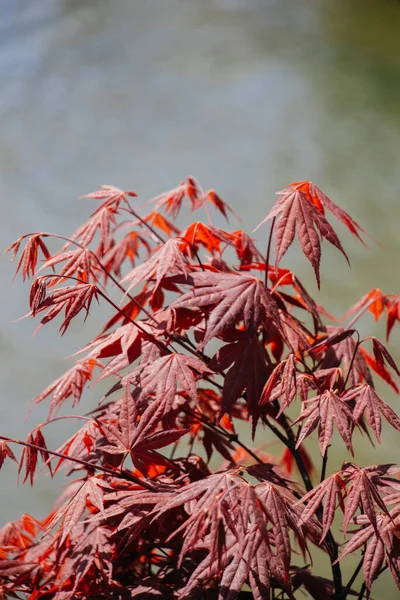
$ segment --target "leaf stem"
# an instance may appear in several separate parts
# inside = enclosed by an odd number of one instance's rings
[[[272,221],[269,236],[267,250],[266,255],[266,259],[265,280],[265,286],[268,290],[268,272],[269,264],[271,249],[272,242],[272,238],[274,227],[276,221],[276,217],[274,217]]]

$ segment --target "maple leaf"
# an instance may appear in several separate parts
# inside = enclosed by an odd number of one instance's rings
[[[179,274],[183,274],[187,278],[189,270],[185,255],[182,250],[182,242],[177,239],[170,239],[157,250],[151,258],[147,260],[141,265],[135,268],[122,279],[121,283],[129,282],[129,286],[126,290],[126,294],[135,286],[144,281],[148,281],[153,277],[157,288],[164,278]]]
[[[395,298],[391,300],[390,304],[388,305],[387,316],[387,321],[386,338],[389,339],[390,334],[393,327],[396,321],[400,321],[400,294],[399,296],[395,296]]]
[[[373,315],[376,322],[383,312],[385,308],[389,302],[388,296],[382,293],[382,291],[378,288],[374,288],[366,294],[352,307],[346,312],[342,319],[348,318],[351,314],[356,313],[360,311],[365,308],[369,310]]]
[[[78,249],[57,254],[46,261],[39,270],[38,272],[66,261],[57,277],[53,277],[49,279],[47,285],[52,286],[63,282],[70,277],[75,277],[87,283],[92,279],[96,282],[99,269],[96,259],[93,262],[94,253],[87,248],[78,248]]]
[[[252,267],[255,263],[259,265],[262,270],[265,270],[265,263],[263,264],[264,257],[256,247],[253,239],[244,232],[245,231],[237,230],[230,235],[233,237],[236,253],[240,261],[240,265],[241,269],[245,269],[247,267]]]
[[[107,205],[100,208],[100,207],[93,213],[88,221],[78,228],[70,238],[71,242],[78,240],[81,245],[86,247],[91,243],[97,231],[100,233],[100,243],[97,251],[100,255],[108,248],[109,244],[110,229],[112,224],[115,225],[116,221],[115,217],[119,212],[117,207],[112,205]],[[64,248],[66,248],[71,244],[68,241]]]
[[[220,409],[220,417],[226,412],[231,415],[233,403],[244,394],[253,420],[253,436],[259,415],[259,402],[262,390],[268,375],[265,357],[265,351],[255,334],[251,338],[244,333],[239,340],[231,344],[224,345],[215,355],[209,365],[214,371],[220,371],[230,368],[224,378],[222,396],[222,405]]]
[[[318,427],[318,437],[321,454],[323,457],[328,447],[333,433],[334,421],[340,435],[349,450],[353,455],[352,440],[352,433],[354,428],[355,422],[351,411],[344,400],[331,391],[327,390],[321,394],[303,402],[302,414],[293,422],[293,425],[303,421],[302,427],[297,440],[296,449],[300,446],[303,440],[307,437]]]
[[[2,440],[0,442],[0,470],[4,462],[7,457],[10,458],[16,462],[18,462],[13,452],[6,442]]]
[[[32,235],[29,234],[22,236],[7,248],[6,252],[13,250],[12,261],[17,257],[22,240],[23,240],[30,235],[30,239],[27,242],[18,262],[15,273],[14,279],[22,266],[22,277],[23,281],[31,276],[34,276],[39,255],[39,251],[40,249],[45,259],[49,259],[51,255],[43,241],[42,237],[47,237],[46,234],[37,233]]]
[[[201,192],[201,186],[194,178],[190,177],[181,182],[178,186],[167,192],[162,194],[147,202],[147,204],[154,203],[157,210],[163,208],[175,219],[179,214],[183,201],[186,197],[190,199],[192,203],[192,208],[194,208],[194,200]]]
[[[160,195],[146,204],[155,203],[156,209],[164,208],[173,218],[176,218],[181,208],[184,199],[188,197],[193,211],[203,207],[206,209],[207,215],[210,217],[206,202],[208,202],[215,206],[220,213],[228,220],[227,211],[236,214],[219,196],[213,189],[205,192],[199,182],[193,177],[189,177],[184,180],[176,187],[168,192]]]
[[[356,312],[357,314],[353,321],[362,315],[365,310],[369,310],[373,315],[376,322],[386,311],[387,316],[386,339],[388,340],[392,329],[396,321],[400,321],[400,297],[392,294],[384,294],[379,288],[375,288],[366,293],[353,307],[352,306],[342,318],[344,319]]]
[[[119,418],[117,424],[108,423],[102,420],[95,419],[97,423],[108,441],[113,446],[102,446],[102,450],[110,453],[125,454],[130,452],[134,439],[135,431],[137,423],[136,422],[138,415],[136,402],[126,393],[120,404]]]
[[[390,424],[396,429],[400,431],[400,419],[393,409],[381,399],[373,387],[367,384],[363,384],[347,391],[342,397],[343,400],[357,400],[353,412],[353,417],[355,421],[360,421],[365,412],[366,418],[374,433],[378,443],[381,443],[380,435],[381,433],[381,413]]]
[[[387,349],[384,344],[382,344],[379,340],[374,337],[371,337],[375,359],[378,366],[381,371],[385,368],[385,362],[387,362],[390,367],[395,371],[398,376],[400,376],[400,372],[393,358]]]
[[[220,253],[220,243],[223,242],[228,245],[232,245],[234,237],[234,234],[229,234],[220,229],[212,226],[203,224],[202,222],[196,221],[190,225],[187,229],[180,234],[180,237],[188,242],[192,246],[202,245],[209,253]]]
[[[190,274],[190,280],[193,284],[194,288],[173,302],[170,307],[177,308],[198,308],[213,307],[209,319],[207,319],[205,335],[200,347],[204,347],[210,340],[240,321],[244,321],[245,330],[250,335],[257,332],[258,327],[271,321],[279,328],[281,327],[278,309],[268,290],[257,278],[240,274],[212,273],[199,272]]]
[[[203,374],[212,374],[212,372],[200,359],[180,353],[170,353],[143,367],[141,365],[122,379],[121,384],[124,387],[130,383],[134,382],[139,385],[143,394],[153,394],[158,398],[165,396],[174,396],[180,384],[182,390],[185,391],[192,400],[197,404],[197,381]]]
[[[64,559],[60,580],[60,588],[68,580],[73,581],[73,586],[70,592],[72,598],[80,582],[93,567],[101,571],[104,578],[110,583],[112,572],[112,563],[111,559],[114,548],[110,541],[111,533],[107,528],[99,526],[97,522],[85,530],[76,543],[73,548]],[[84,555],[84,560],[81,559]]]
[[[109,444],[101,446],[102,451],[114,455],[130,455],[133,463],[139,470],[143,471],[143,467],[152,460],[155,461],[154,451],[175,442],[188,432],[188,429],[174,430],[163,430],[149,435],[149,431],[154,425],[149,426],[148,415],[153,416],[153,411],[152,407],[148,407],[139,420],[136,402],[127,392],[122,400],[118,417],[118,424],[109,423],[103,420],[95,419]],[[162,456],[158,456],[157,460],[163,462]]]
[[[102,257],[102,262],[107,270],[113,271],[117,276],[121,276],[121,269],[125,260],[129,260],[132,266],[134,266],[137,258],[139,257],[141,247],[144,248],[149,256],[151,252],[151,247],[144,234],[135,231],[131,231],[117,242],[113,242]]]
[[[180,231],[172,222],[165,218],[162,214],[157,211],[153,211],[144,217],[143,216],[143,221],[152,225],[150,226],[160,229],[170,237],[172,234],[179,235]]]
[[[342,470],[343,478],[346,484],[350,483],[348,488],[344,514],[343,528],[346,535],[347,528],[357,509],[361,507],[363,511],[367,516],[372,526],[377,532],[377,522],[375,504],[379,507],[381,511],[387,515],[389,514],[386,505],[379,492],[374,480],[374,474],[369,472],[368,468],[361,468],[351,463],[345,463]]]
[[[283,401],[277,415],[277,419],[282,413],[291,403],[295,398],[297,391],[297,377],[295,364],[296,360],[294,355],[290,354],[286,360],[280,361],[271,374],[262,391],[260,402],[262,404],[273,401],[273,402],[283,395]],[[280,382],[280,386],[278,388],[278,382]]]
[[[225,218],[228,222],[228,211],[230,212],[240,220],[238,216],[232,208],[225,202],[219,196],[214,189],[210,189],[205,196],[206,200],[216,207],[218,210]],[[197,199],[196,204],[196,208],[199,204],[199,201]]]
[[[383,355],[381,351],[375,343],[374,346],[375,352],[378,357],[378,360],[376,359],[363,348],[359,346],[359,352],[364,359],[368,366],[393,388],[396,393],[399,393],[399,389],[397,384],[392,377],[390,373],[384,364]],[[391,358],[393,364],[397,373],[397,367]],[[385,356],[386,360],[388,354],[391,359],[389,353]]]
[[[65,333],[73,318],[83,309],[86,311],[85,321],[89,313],[91,303],[94,297],[98,302],[98,289],[95,284],[84,283],[73,286],[67,286],[54,290],[52,294],[45,296],[41,295],[38,301],[37,305],[32,305],[32,315],[43,311],[49,309],[47,313],[41,320],[39,327],[51,321],[65,308],[64,320],[60,327],[61,335]]]
[[[92,476],[85,480],[70,500],[63,504],[56,512],[47,527],[48,531],[52,528],[62,519],[60,535],[60,543],[62,544],[70,534],[75,526],[78,522],[86,509],[88,499],[98,509],[100,513],[104,515],[104,510],[103,499],[104,489],[110,489],[109,484],[96,476]]]
[[[64,455],[58,462],[52,473],[56,473],[59,469],[67,460],[69,456],[76,458],[89,458],[95,445],[95,442],[98,437],[98,425],[93,421],[89,421],[70,438],[57,449],[58,454]],[[68,464],[71,465],[70,461]]]
[[[102,367],[99,362],[91,358],[87,358],[80,361],[77,361],[75,365],[54,381],[40,394],[34,400],[31,410],[38,404],[42,402],[52,394],[52,397],[49,408],[49,419],[57,412],[65,400],[72,396],[72,406],[75,407],[80,400],[86,383],[92,378],[93,369],[97,366]]]
[[[127,196],[133,197],[137,197],[136,192],[132,191],[123,190],[114,186],[108,185],[101,185],[99,189],[93,192],[80,196],[80,199],[86,199],[101,200],[103,201],[98,207],[95,212],[96,213],[102,211],[105,207],[114,206],[118,207],[123,202],[128,203]]]
[[[134,324],[130,322],[125,325],[122,325],[110,335],[104,338],[100,338],[89,356],[102,357],[114,356],[103,369],[98,378],[98,381],[119,372],[127,367],[131,364],[139,357],[144,344],[144,337],[143,332]]]
[[[334,519],[336,510],[336,500],[344,513],[344,498],[346,495],[346,487],[340,473],[334,473],[302,497],[297,503],[297,505],[307,503],[301,516],[299,526],[308,521],[317,512],[325,497],[323,512],[322,523],[323,528],[320,543],[324,540],[329,531]]]
[[[49,456],[43,434],[38,426],[34,431],[29,434],[22,452],[19,464],[18,473],[19,475],[25,463],[25,476],[23,482],[24,484],[29,477],[31,485],[33,485],[33,480],[37,465],[38,454],[40,453],[44,462],[47,463],[51,474],[52,474],[52,469],[50,463],[48,462]]]
[[[369,517],[363,514],[353,519],[356,524],[363,525],[360,529],[353,533],[350,540],[346,544],[338,559],[338,561],[343,559],[347,555],[352,554],[361,547],[365,545],[365,550],[363,560],[363,566],[364,580],[366,584],[367,590],[370,590],[373,583],[379,574],[384,560],[387,564],[399,588],[400,582],[400,571],[398,563],[398,550],[396,541],[397,537],[392,533],[396,526],[393,526],[393,519],[388,519],[386,514],[381,513],[377,515],[376,526],[371,525]]]
[[[328,337],[314,345],[309,349],[310,354],[318,354],[324,352],[330,348],[352,336],[356,331],[355,329],[345,329],[347,330],[340,331]]]
[[[96,209],[85,223],[79,227],[64,246],[64,250],[69,246],[71,242],[78,240],[82,246],[88,246],[93,239],[97,231],[100,233],[100,243],[98,249],[98,254],[103,254],[109,245],[110,227],[117,222],[115,218],[119,213],[119,208],[122,201],[129,206],[127,196],[136,197],[135,192],[121,190],[113,186],[101,186],[98,191],[82,196],[80,198],[99,200],[104,200]]]
[[[33,283],[31,287],[29,302],[30,307],[32,316],[35,317],[38,309],[46,299],[47,291],[46,277],[38,277]]]
[[[297,235],[300,246],[307,259],[311,262],[317,279],[318,287],[320,287],[320,277],[319,270],[321,254],[321,246],[319,236],[326,239],[340,251],[348,262],[348,258],[338,237],[324,215],[324,205],[338,218],[347,225],[352,232],[360,239],[358,231],[363,231],[359,225],[346,213],[331,201],[315,186],[308,181],[292,184],[279,193],[279,198],[267,216],[256,229],[270,219],[279,217],[274,229],[275,259],[275,268],[278,268],[280,261],[294,240],[297,225]],[[304,183],[308,184],[305,188]]]
[[[310,201],[316,206],[319,211],[323,212],[324,208],[328,209],[333,215],[347,227],[352,234],[356,237],[365,245],[360,235],[366,233],[361,227],[348,213],[338,206],[324,194],[324,192],[310,181],[301,181],[291,184],[291,186],[304,192]]]
[[[104,331],[76,354],[81,353],[86,351],[90,351],[87,358],[94,359],[101,359],[113,357],[123,354],[129,354],[131,348],[135,343],[138,336],[142,336],[143,332],[137,327],[135,323],[129,322],[118,327],[113,331],[109,333],[104,333]],[[143,323],[143,329],[146,329],[147,325]]]

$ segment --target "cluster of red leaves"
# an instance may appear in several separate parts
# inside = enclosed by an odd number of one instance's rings
[[[396,390],[399,371],[388,349],[374,337],[362,341],[353,326],[365,311],[387,318],[387,337],[400,317],[400,298],[374,289],[348,311],[356,314],[347,329],[323,324],[328,317],[291,271],[279,265],[297,233],[300,246],[313,267],[319,284],[321,241],[326,239],[348,258],[338,237],[325,215],[327,209],[361,241],[362,228],[311,182],[297,182],[284,189],[265,221],[272,219],[266,259],[248,234],[239,230],[229,232],[212,225],[210,207],[227,219],[229,207],[212,189],[206,193],[194,178],[188,178],[173,190],[154,199],[154,210],[140,217],[128,200],[137,194],[106,186],[86,197],[100,203],[90,217],[70,238],[54,235],[66,244],[52,256],[44,240],[52,234],[38,233],[23,236],[10,247],[16,257],[26,239],[17,267],[24,279],[35,276],[40,252],[44,261],[30,291],[31,316],[41,315],[41,326],[63,315],[60,328],[62,334],[82,311],[87,318],[94,298],[111,306],[114,313],[96,338],[80,352],[85,355],[34,400],[34,405],[49,399],[49,418],[23,442],[0,436],[0,468],[6,459],[14,459],[32,484],[41,461],[53,476],[63,467],[74,478],[57,509],[41,523],[26,515],[0,529],[0,598],[25,596],[32,600],[164,598],[233,600],[250,594],[242,589],[247,583],[255,600],[277,597],[294,599],[297,589],[317,600],[352,596],[356,573],[347,584],[342,580],[340,560],[361,547],[365,583],[357,596],[361,599],[384,568],[388,568],[400,588],[400,470],[393,465],[362,467],[346,462],[340,471],[326,477],[328,452],[335,429],[353,456],[353,437],[362,433],[381,441],[382,418],[399,431],[400,417],[376,392],[373,376],[378,375]],[[55,450],[47,448],[43,432],[68,398],[75,408],[95,373],[96,381],[109,379],[110,389],[72,437]],[[281,442],[281,457],[245,445],[238,433],[249,422],[253,434],[267,428]],[[192,210],[205,209],[209,224],[196,221],[181,232],[174,221],[186,199]],[[328,555],[333,579],[321,578],[310,569],[310,552],[314,546]],[[322,459],[321,483],[312,486],[317,469],[304,445],[316,430]],[[341,553],[330,527],[341,512],[344,536],[350,524],[357,525]],[[122,295],[118,307],[105,290],[109,281]],[[275,244],[275,265],[268,264],[272,237]],[[12,443],[24,446],[18,462],[11,447]],[[304,561],[301,568],[294,563],[293,554]],[[365,347],[365,342],[372,343],[372,354]],[[227,256],[235,256],[230,267]]]

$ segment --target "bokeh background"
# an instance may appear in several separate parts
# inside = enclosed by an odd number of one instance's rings
[[[339,233],[352,262],[351,270],[336,250],[324,244],[321,291],[317,300],[338,317],[372,287],[399,294],[400,252],[399,155],[400,151],[400,3],[396,0],[183,0],[1,0],[0,5],[0,236],[3,249],[23,232],[45,230],[69,235],[92,208],[76,198],[104,183],[136,190],[144,201],[176,185],[184,176],[195,175],[207,189],[212,187],[243,216],[243,228],[250,232],[271,208],[276,190],[293,181],[310,178],[378,240],[368,251],[339,226]],[[22,438],[39,422],[45,420],[46,407],[36,409],[28,422],[24,420],[31,400],[71,364],[64,360],[98,332],[107,309],[97,308],[83,328],[76,322],[62,340],[52,324],[32,339],[35,324],[31,320],[13,321],[28,311],[28,285],[12,281],[13,267],[4,256],[0,263],[1,309],[0,332],[0,433]],[[26,512],[42,518],[52,506],[61,489],[43,473],[34,489],[16,484],[16,467],[5,463],[0,478],[1,524]],[[386,426],[383,446],[374,451],[364,439],[358,439],[356,459],[360,465],[399,460],[398,436]],[[299,277],[311,291],[315,290],[312,269],[296,251],[290,257]],[[64,421],[46,431],[49,445],[57,448],[76,425]],[[386,574],[376,585],[374,597],[397,598],[399,592]],[[366,316],[360,324],[363,333],[383,334],[383,329]],[[345,455],[339,442],[329,469],[339,468]],[[398,409],[399,401],[389,387],[380,387],[386,401]],[[399,328],[392,333],[391,351],[400,358]],[[267,236],[267,230],[258,231],[258,240]],[[321,563],[321,575],[330,571]]]

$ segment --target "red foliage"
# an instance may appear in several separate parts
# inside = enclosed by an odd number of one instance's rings
[[[212,224],[210,208],[227,218],[230,207],[212,190],[206,192],[191,176],[169,192],[154,199],[155,209],[141,218],[129,203],[137,194],[106,185],[85,197],[100,203],[87,221],[69,238],[53,235],[65,244],[52,256],[42,240],[52,234],[42,232],[23,236],[8,248],[17,256],[24,240],[26,244],[16,265],[23,278],[34,277],[40,251],[45,260],[30,290],[31,317],[42,313],[41,326],[64,314],[60,329],[63,335],[78,315],[88,316],[94,299],[109,303],[115,312],[94,340],[88,343],[81,358],[34,400],[34,405],[49,399],[49,420],[33,429],[25,442],[0,435],[0,468],[7,459],[15,460],[32,485],[41,461],[53,476],[65,465],[73,479],[56,511],[40,523],[28,515],[0,529],[0,597],[57,600],[79,599],[172,598],[233,600],[250,594],[241,589],[247,584],[256,600],[278,597],[294,599],[304,592],[316,600],[369,595],[373,582],[386,567],[400,588],[400,469],[391,464],[360,467],[347,461],[338,472],[326,476],[330,443],[335,427],[351,455],[354,437],[371,431],[380,444],[382,417],[399,432],[400,418],[374,389],[375,373],[397,391],[398,366],[384,344],[374,337],[361,340],[354,324],[368,309],[376,319],[386,316],[388,337],[399,316],[400,297],[374,289],[351,308],[352,320],[347,328],[324,324],[329,317],[290,270],[278,267],[296,234],[301,248],[313,267],[319,284],[321,242],[324,237],[348,258],[324,211],[329,211],[361,241],[362,228],[311,182],[297,182],[284,189],[264,222],[273,218],[268,245],[275,241],[275,265],[269,265],[253,239],[242,230],[226,231]],[[108,379],[111,386],[94,411],[83,417],[84,425],[55,451],[47,447],[43,432],[63,404],[71,397],[73,408],[82,400],[87,384]],[[264,428],[276,435],[281,447],[277,457],[244,443],[237,430],[249,424],[253,435]],[[352,590],[358,570],[346,585],[342,578],[341,559],[360,549],[365,582],[359,591]],[[328,554],[333,578],[321,578],[309,568],[309,554],[313,545]],[[204,208],[209,224],[196,221],[181,232],[174,221],[186,199],[192,211]],[[317,430],[322,468],[306,449],[306,439]],[[331,529],[335,516],[341,516],[343,533],[349,537],[341,551]],[[121,293],[120,308],[106,292],[108,282]],[[10,446],[23,446],[19,461]],[[301,568],[293,564],[293,553],[304,562]],[[289,406],[298,416],[288,417]],[[372,354],[363,346],[372,342]],[[227,256],[237,256],[230,266]],[[351,523],[359,528],[348,533]]]

